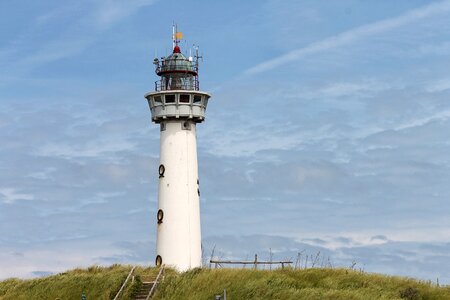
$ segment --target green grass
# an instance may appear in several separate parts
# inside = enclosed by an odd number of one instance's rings
[[[92,266],[87,269],[76,269],[55,275],[42,278],[28,280],[14,279],[10,279],[0,282],[0,300],[32,300],[49,299],[53,300],[57,299],[64,300],[70,299],[79,300],[84,292],[88,300],[100,300],[113,299],[133,266],[113,265],[109,267]],[[128,284],[121,299],[132,299],[133,295],[140,289],[141,278],[151,277],[155,278],[159,270],[156,268],[150,268],[136,267],[134,281]],[[168,275],[175,273],[169,270]]]
[[[214,295],[222,293],[225,288],[229,300],[244,299],[337,299],[343,299],[347,300],[356,299],[396,299],[403,300],[450,299],[450,287],[437,287],[433,284],[406,278],[364,273],[342,269],[318,269],[296,270],[289,269],[270,271],[243,269],[196,269],[189,272],[179,274],[171,270],[166,271],[165,278],[153,299],[177,300],[181,299],[210,300],[214,299]],[[84,290],[88,300],[107,299],[112,299],[122,284],[131,268],[130,266],[114,265],[110,267],[91,267],[87,269],[76,269],[56,275],[30,280],[11,279],[0,282],[0,300],[41,299],[79,300]],[[146,268],[138,267],[135,272],[136,276],[134,281],[129,284],[122,299],[132,299],[132,295],[138,290],[142,278],[155,277],[158,271],[156,268]]]
[[[130,266],[114,265],[110,267],[99,267],[95,266],[87,269],[76,269],[55,275],[42,278],[29,280],[11,279],[0,282],[0,300],[43,299],[59,299],[63,300],[70,299],[80,299],[84,291],[88,299],[112,299],[126,277],[131,268]]]
[[[296,270],[288,269],[272,271],[258,271],[246,269],[204,269],[194,270],[186,273],[167,276],[153,299],[184,299],[209,300],[214,299],[214,295],[222,293],[226,289],[228,299],[307,299],[311,300],[318,299],[343,299],[347,300],[354,299],[405,299],[409,300],[424,299],[450,299],[450,287],[439,288],[432,284],[405,278],[363,273],[342,269],[318,269]]]

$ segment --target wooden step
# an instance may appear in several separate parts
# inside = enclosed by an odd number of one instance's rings
[[[156,281],[145,281],[147,282],[142,282],[142,284],[139,290],[136,295],[135,294],[134,300],[145,300],[147,297],[155,282]]]

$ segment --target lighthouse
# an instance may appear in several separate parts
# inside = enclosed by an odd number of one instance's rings
[[[160,126],[160,164],[155,173],[159,180],[158,197],[158,209],[155,218],[157,229],[156,253],[155,264],[159,266],[163,265],[173,267],[179,271],[184,271],[201,266],[201,241],[200,208],[199,199],[200,195],[198,171],[196,131],[198,124],[204,121],[207,104],[210,97],[208,93],[200,91],[198,78],[199,64],[198,49],[194,49],[194,57],[184,55],[181,51],[179,44],[182,35],[174,26],[172,34],[173,50],[167,57],[155,58],[153,62],[156,68],[156,73],[160,78],[155,82],[154,91],[150,92],[145,95],[150,108],[152,121]]]

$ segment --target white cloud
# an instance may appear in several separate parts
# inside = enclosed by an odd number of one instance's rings
[[[390,241],[386,236],[377,234],[373,236],[367,235],[342,236],[338,237],[334,236],[328,236],[309,238],[303,238],[299,241],[318,246],[324,247],[331,250],[335,250],[344,247],[357,247],[366,246],[381,245]]]
[[[367,97],[371,96],[375,92],[383,91],[389,88],[388,84],[368,80],[370,81],[358,83],[345,83],[347,82],[340,83],[336,83],[328,86],[320,90],[320,97],[333,97],[352,96]]]
[[[20,200],[33,200],[35,199],[34,195],[18,192],[18,190],[14,188],[0,188],[0,200],[4,203],[10,204]]]
[[[109,141],[101,140],[93,140],[80,145],[71,145],[63,143],[51,143],[45,144],[36,151],[36,155],[53,157],[56,156],[69,158],[78,157],[98,157],[105,154],[110,153],[133,150],[135,147],[135,145],[125,140],[107,140]]]
[[[433,121],[437,121],[446,120],[450,118],[450,110],[444,110],[435,113],[431,115],[419,118],[413,119],[398,125],[393,129],[396,130],[401,130],[422,126],[428,123]]]
[[[267,71],[282,65],[299,59],[307,55],[317,53],[348,44],[358,39],[388,31],[415,21],[435,15],[445,13],[450,11],[450,1],[442,1],[440,2],[434,3],[408,11],[402,15],[358,27],[314,43],[302,48],[290,52],[259,64],[246,70],[243,75],[253,75]]]
[[[18,65],[26,69],[28,67],[32,67],[51,62],[68,57],[74,56],[82,52],[93,42],[93,38],[89,36],[88,36],[74,38],[57,40],[48,43],[42,46],[32,54],[29,55],[18,61]]]
[[[66,241],[57,245],[53,244],[52,247],[37,247],[33,249],[27,249],[20,252],[16,250],[12,251],[7,248],[0,247],[0,279],[11,277],[29,278],[36,277],[37,271],[42,271],[56,273],[66,271],[71,268],[84,267],[102,264],[98,256],[117,255],[124,252],[116,247],[104,247],[90,243],[77,241],[73,242]],[[51,240],[48,244],[52,244]]]
[[[136,12],[140,8],[153,4],[157,0],[135,0],[131,1],[111,0],[105,0],[100,2],[100,6],[96,12],[95,17],[97,24],[103,29],[110,27],[114,24]]]
[[[443,217],[436,217],[435,222],[430,222],[429,226],[422,226],[418,228],[412,225],[410,228],[384,229],[378,228],[369,230],[347,231],[336,232],[332,236],[318,233],[305,234],[291,237],[300,240],[307,238],[318,238],[326,242],[326,247],[330,249],[336,249],[340,247],[345,247],[368,246],[386,243],[388,241],[407,242],[436,243],[450,240],[450,231],[443,227],[439,226],[439,222],[443,225],[449,222]],[[344,236],[349,240],[345,241],[335,238],[338,236]],[[379,236],[390,237],[387,239],[380,239]]]
[[[35,179],[39,179],[43,180],[48,179],[50,178],[50,174],[55,172],[56,170],[56,168],[52,168],[47,168],[41,171],[31,173],[27,175],[27,177]]]
[[[0,61],[3,60],[14,69],[14,73],[18,71],[26,72],[44,64],[80,54],[92,45],[101,33],[109,29],[121,21],[135,13],[141,8],[153,4],[157,0],[138,0],[130,1],[106,0],[92,2],[94,3],[88,7],[84,7],[83,10],[89,11],[75,21],[66,23],[61,29],[63,33],[53,40],[47,38],[48,42],[29,48],[29,41],[35,33],[31,30],[24,31],[9,47],[0,49]],[[63,17],[68,18],[67,14],[68,8],[58,8],[38,17],[35,22],[39,26],[47,25],[56,26],[49,22],[54,19],[59,19]],[[25,47],[24,54],[17,58],[12,59],[8,56],[17,52],[21,47]],[[14,64],[10,63],[14,60]]]
[[[431,93],[446,91],[450,89],[450,78],[444,78],[446,79],[441,79],[435,82],[430,84],[426,87],[426,91],[430,92]]]

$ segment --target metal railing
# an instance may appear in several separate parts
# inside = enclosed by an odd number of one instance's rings
[[[146,300],[149,300],[153,295],[154,294],[159,283],[162,279],[161,277],[163,276],[164,272],[164,268],[163,265],[160,269],[158,274],[152,287],[147,296]]]
[[[125,281],[124,282],[116,295],[113,300],[115,300],[119,299],[120,296],[124,289],[126,285],[133,273],[136,267],[134,266],[129,273]]]
[[[199,83],[198,79],[194,79],[190,82],[187,82],[183,83],[179,82],[169,83],[165,84],[162,80],[156,81],[155,82],[155,91],[177,90],[199,90]]]

